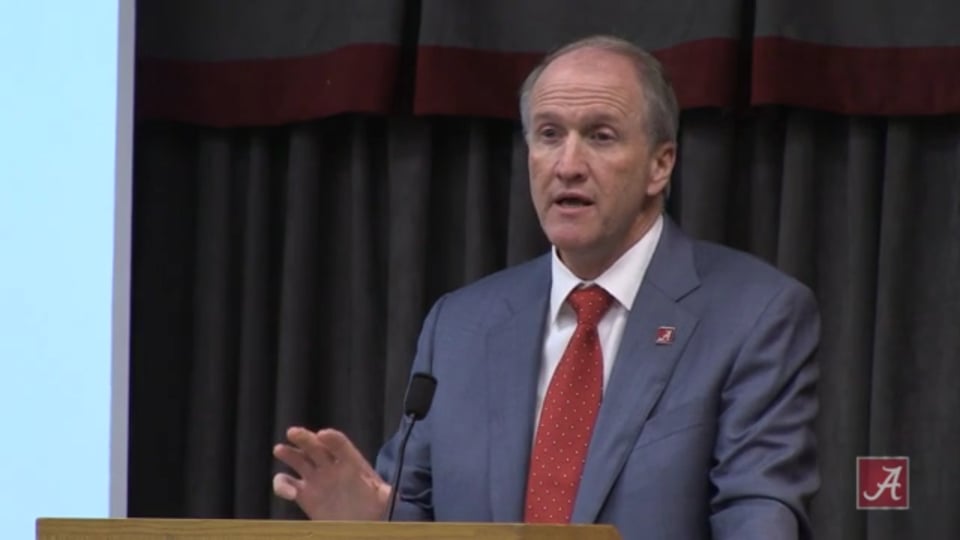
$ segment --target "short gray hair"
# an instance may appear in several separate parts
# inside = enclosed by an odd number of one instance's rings
[[[646,115],[648,134],[653,145],[669,142],[676,142],[679,119],[679,109],[675,95],[670,82],[659,61],[648,52],[628,41],[614,36],[596,35],[577,40],[561,47],[546,56],[525,79],[520,91],[520,111],[524,134],[527,134],[530,126],[530,94],[535,84],[546,67],[559,57],[576,50],[589,48],[606,50],[620,55],[632,61],[635,67],[646,103]]]

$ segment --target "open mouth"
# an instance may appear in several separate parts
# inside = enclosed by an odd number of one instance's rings
[[[575,196],[563,196],[556,200],[555,204],[563,208],[576,208],[589,206],[593,204],[591,201],[583,197]]]

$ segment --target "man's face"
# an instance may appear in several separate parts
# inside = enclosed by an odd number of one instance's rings
[[[653,147],[648,137],[645,99],[635,69],[630,60],[609,51],[597,49],[579,49],[562,56],[547,66],[531,90],[529,106],[528,160],[532,198],[542,227],[551,243],[555,245],[566,265],[581,278],[590,279],[600,274],[642,236],[660,213],[659,198],[669,179],[675,156],[675,145],[667,143]]]

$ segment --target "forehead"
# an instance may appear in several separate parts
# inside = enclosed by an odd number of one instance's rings
[[[531,90],[530,105],[531,111],[535,116],[539,113],[574,112],[584,114],[591,112],[598,114],[632,116],[641,113],[643,102],[643,92],[634,63],[621,54],[601,49],[579,49],[566,54],[552,61],[542,72]]]

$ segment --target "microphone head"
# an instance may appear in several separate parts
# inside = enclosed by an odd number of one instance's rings
[[[414,420],[420,420],[424,418],[429,411],[436,388],[437,382],[436,378],[426,373],[414,373],[407,390],[405,401],[405,415],[412,416]]]

